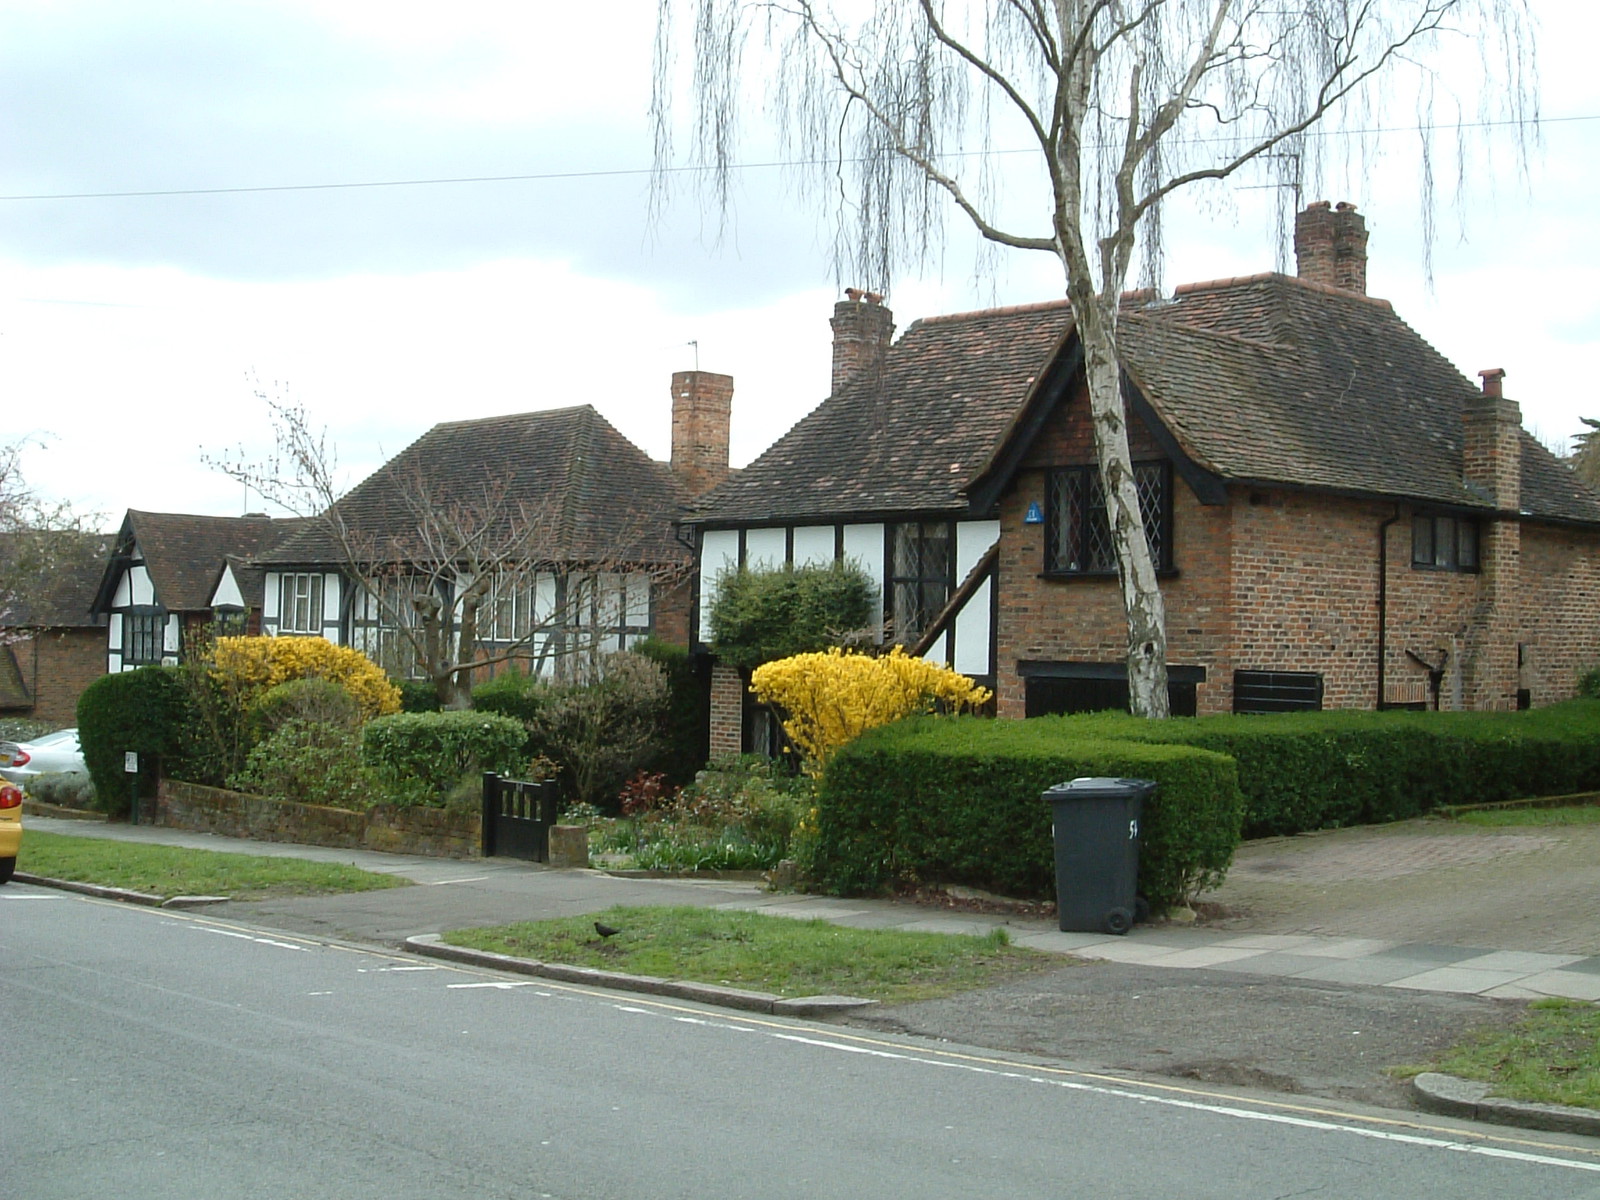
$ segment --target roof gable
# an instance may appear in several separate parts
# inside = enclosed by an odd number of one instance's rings
[[[135,548],[141,553],[158,603],[170,612],[202,612],[208,610],[220,569],[229,557],[248,558],[267,551],[305,527],[303,519],[276,519],[261,515],[223,517],[128,510],[101,580],[94,606],[97,611],[109,610],[118,580],[129,564]]]

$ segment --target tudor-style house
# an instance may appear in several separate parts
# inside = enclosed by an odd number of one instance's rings
[[[105,625],[102,647],[104,670],[111,672],[180,661],[193,638],[206,634],[260,633],[264,576],[249,563],[301,528],[303,521],[274,519],[261,514],[221,517],[128,510],[103,568],[91,611]]]
[[[731,377],[696,371],[673,376],[673,462],[653,461],[588,405],[437,425],[298,533],[255,562],[265,573],[263,633],[280,636],[319,635],[360,649],[393,674],[417,675],[417,599],[436,600],[452,631],[473,611],[475,659],[512,654],[520,668],[549,678],[581,675],[596,654],[631,648],[653,633],[681,645],[687,642],[690,553],[673,528],[692,497],[727,476]],[[463,604],[464,592],[478,585],[482,603]]]
[[[1546,704],[1572,695],[1578,671],[1600,662],[1600,499],[1526,432],[1495,368],[1473,386],[1380,300],[1365,295],[1367,230],[1353,206],[1317,204],[1298,215],[1296,276],[1266,274],[1181,286],[1171,298],[1129,294],[1119,324],[1128,428],[1145,523],[1165,597],[1174,713],[1395,706],[1490,709]],[[895,341],[889,310],[865,296],[835,305],[833,394],[754,462],[697,503],[688,523],[698,538],[697,635],[703,644],[719,571],[730,565],[856,559],[882,584],[884,636],[994,686],[1001,717],[1124,706],[1126,634],[1092,442],[1080,348],[1065,302],[921,319]],[[713,752],[736,748],[752,734],[736,672],[713,670]]]

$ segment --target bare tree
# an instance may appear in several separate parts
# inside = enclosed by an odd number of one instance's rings
[[[1337,144],[1356,162],[1371,150],[1376,118],[1410,102],[1421,138],[1425,218],[1433,209],[1431,135],[1436,104],[1458,132],[1469,114],[1450,96],[1435,54],[1456,53],[1456,71],[1473,71],[1469,91],[1484,108],[1524,129],[1533,114],[1531,20],[1525,0],[1011,0],[774,0],[659,0],[654,103],[657,179],[664,186],[673,157],[673,94],[678,85],[676,15],[690,12],[693,158],[707,169],[712,202],[725,213],[739,146],[739,118],[753,106],[744,73],[758,71],[786,150],[808,167],[835,207],[838,262],[866,286],[885,291],[900,260],[924,258],[937,246],[941,214],[952,203],[991,245],[1053,254],[1059,261],[1084,359],[1096,447],[1128,627],[1127,666],[1132,707],[1146,716],[1167,716],[1165,609],[1140,516],[1127,436],[1118,349],[1119,302],[1137,258],[1146,286],[1160,283],[1162,205],[1178,189],[1223,181],[1248,168],[1266,174],[1292,213],[1304,188],[1317,185],[1329,150],[1319,133],[1344,130]],[[1012,148],[1014,138],[1028,153],[1001,172],[992,151]]]
[[[353,589],[351,643],[394,674],[428,679],[445,708],[470,709],[473,671],[514,660],[534,672],[584,678],[591,674],[604,654],[625,647],[629,631],[649,624],[650,589],[675,584],[687,572],[686,551],[668,537],[664,513],[655,522],[616,508],[605,532],[572,531],[559,481],[539,481],[536,495],[523,486],[540,465],[523,461],[475,464],[474,471],[439,470],[411,447],[346,495],[341,489],[335,449],[300,406],[257,392],[272,414],[277,451],[268,461],[212,460],[212,464],[294,514],[310,519],[311,542],[297,534],[294,553],[314,545],[316,560],[333,562]]]
[[[104,550],[99,540],[90,535],[91,520],[73,510],[67,502],[53,502],[40,497],[23,476],[21,457],[27,441],[0,445],[0,646],[31,635],[27,627],[38,622],[43,610],[50,607],[60,579],[66,572],[83,570],[87,559],[97,558]]]

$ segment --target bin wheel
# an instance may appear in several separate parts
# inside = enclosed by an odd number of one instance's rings
[[[1126,935],[1130,930],[1134,922],[1133,914],[1129,909],[1119,907],[1108,911],[1104,918],[1103,927],[1106,932],[1116,935]]]

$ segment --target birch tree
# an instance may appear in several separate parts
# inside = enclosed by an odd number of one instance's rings
[[[659,196],[674,166],[679,91],[687,88],[692,163],[704,168],[705,200],[725,214],[740,150],[741,116],[765,103],[787,157],[802,164],[836,231],[836,267],[875,291],[886,291],[897,268],[937,251],[944,212],[958,212],[990,246],[1050,254],[1057,258],[1084,359],[1092,424],[1128,629],[1127,670],[1133,711],[1153,717],[1167,716],[1165,612],[1140,514],[1129,452],[1118,346],[1119,300],[1137,263],[1144,286],[1160,286],[1163,205],[1178,191],[1253,172],[1280,189],[1280,241],[1305,190],[1318,185],[1332,155],[1361,169],[1385,120],[1417,128],[1425,218],[1434,204],[1432,130],[1482,118],[1509,121],[1520,131],[1534,118],[1532,23],[1526,0],[888,0],[659,0],[653,106]]]

